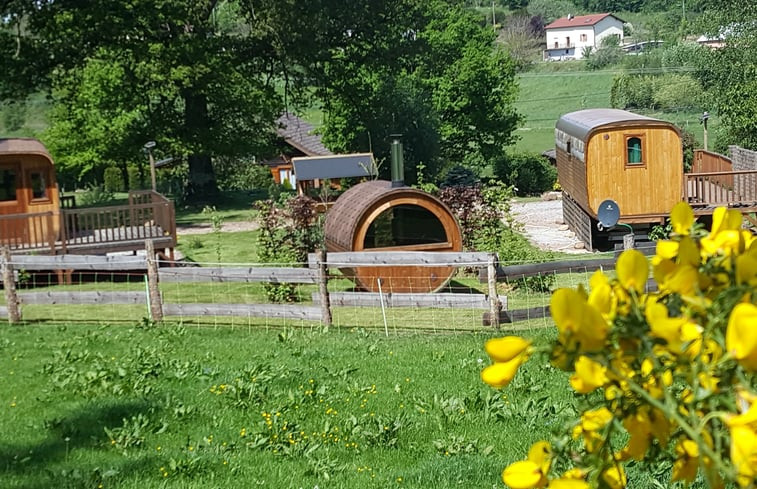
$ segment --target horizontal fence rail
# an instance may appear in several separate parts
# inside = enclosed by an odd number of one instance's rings
[[[520,307],[511,310],[509,297],[498,295],[496,281],[512,280],[546,274],[587,272],[614,265],[614,258],[500,266],[494,253],[415,252],[362,252],[315,254],[309,257],[308,267],[222,267],[161,267],[152,241],[146,241],[146,256],[105,256],[73,255],[51,256],[10,255],[8,248],[3,248],[0,263],[5,290],[6,304],[0,307],[0,315],[12,323],[21,321],[21,306],[44,305],[67,306],[146,305],[150,320],[159,321],[169,317],[186,318],[232,317],[276,319],[319,322],[328,326],[332,321],[332,310],[355,308],[375,316],[380,311],[386,326],[386,311],[392,309],[414,309],[414,313],[453,322],[456,316],[471,319],[477,310],[480,325],[497,327],[501,324],[549,316],[549,308],[539,295],[539,306],[525,304],[522,298],[515,301]],[[479,268],[479,282],[487,284],[486,293],[481,293],[472,288],[466,293],[452,292],[418,293],[403,293],[387,290],[372,292],[329,290],[329,280],[342,275],[328,273],[329,268],[387,265],[437,266],[451,264],[461,267]],[[14,275],[21,271],[78,271],[85,274],[98,271],[113,273],[123,271],[144,277],[144,290],[105,291],[75,290],[16,291]],[[274,287],[290,284],[301,284],[312,287],[292,303],[242,303],[222,293],[208,302],[202,288],[213,283],[239,283],[236,287],[259,283]],[[187,288],[185,284],[194,284],[200,287],[195,301],[186,301],[176,292]]]

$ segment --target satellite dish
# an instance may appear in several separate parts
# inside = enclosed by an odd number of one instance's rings
[[[599,206],[597,214],[598,220],[598,229],[600,230],[612,228],[617,224],[620,217],[620,212],[618,204],[614,200],[606,199]]]

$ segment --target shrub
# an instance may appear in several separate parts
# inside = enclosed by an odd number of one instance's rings
[[[626,250],[618,259],[614,279],[599,270],[590,279],[591,290],[562,288],[553,293],[549,307],[558,332],[555,341],[540,352],[523,338],[512,336],[490,340],[485,349],[494,362],[480,373],[485,383],[499,388],[507,386],[530,355],[549,354],[552,365],[569,373],[569,383],[579,398],[580,412],[570,424],[556,432],[554,442],[540,441],[531,446],[526,459],[510,464],[501,475],[507,485],[524,489],[537,487],[622,488],[630,485],[624,468],[636,465],[660,481],[663,477],[690,487],[753,487],[757,468],[757,329],[757,239],[741,227],[742,217],[738,210],[717,208],[710,234],[698,230],[691,207],[679,202],[671,213],[672,238],[658,243],[656,256],[651,259],[651,270],[660,290],[647,293],[646,286],[650,263],[639,250]]]
[[[500,182],[493,182],[488,185],[462,186],[445,187],[439,191],[439,198],[450,208],[460,224],[463,237],[463,244],[466,250],[496,252],[502,262],[515,262],[536,261],[551,258],[551,253],[541,251],[532,246],[519,232],[510,212],[510,202],[512,198],[512,189]],[[547,291],[554,282],[554,275],[524,279],[512,284],[533,291]]]
[[[108,204],[114,200],[114,196],[113,192],[108,190],[101,184],[90,184],[80,198],[82,205],[87,206],[94,206]]]
[[[112,166],[105,169],[103,177],[104,179],[104,187],[107,191],[114,192],[124,192],[124,185],[123,176],[121,170],[116,167]]]
[[[529,195],[538,195],[553,188],[557,178],[557,171],[546,159],[535,153],[517,153],[512,155],[506,154],[495,161],[493,170],[496,177],[506,183],[513,186],[517,194],[522,196]]]
[[[255,203],[255,207],[258,211],[257,218],[260,224],[260,231],[258,237],[258,258],[265,263],[274,263],[284,265],[295,265],[305,263],[307,259],[307,254],[321,248],[323,243],[322,227],[315,209],[315,201],[306,195],[286,199],[279,203],[272,200],[259,201]],[[276,302],[291,302],[297,300],[294,284],[266,284],[265,289],[269,300]]]
[[[138,167],[133,165],[127,166],[128,184],[129,190],[138,190],[143,188],[142,178],[140,171]]]

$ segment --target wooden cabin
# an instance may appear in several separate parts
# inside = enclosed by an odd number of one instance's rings
[[[0,139],[0,246],[8,246],[13,253],[74,254],[103,254],[117,252],[145,250],[145,240],[152,240],[155,248],[172,260],[176,241],[175,211],[172,202],[154,191],[130,191],[128,204],[103,207],[76,208],[74,199],[66,199],[67,206],[60,206],[63,199],[59,196],[53,159],[42,143],[34,139]]]
[[[404,186],[393,186],[392,181],[374,180],[355,185],[341,195],[327,214],[324,229],[327,251],[462,251],[462,233],[450,209],[434,196],[420,190]],[[447,284],[455,270],[452,266],[368,266],[364,267],[343,268],[341,272],[353,280],[358,288],[366,291],[379,292],[379,287],[385,293],[419,293],[437,291]]]
[[[692,173],[684,173],[682,145],[680,131],[672,123],[617,109],[587,109],[563,115],[556,123],[555,138],[558,179],[563,190],[563,219],[589,249],[606,247],[609,241],[629,232],[628,225],[643,237],[653,225],[664,223],[674,205],[683,200],[689,202],[698,216],[710,217],[717,206],[725,205],[739,208],[745,215],[757,209],[757,196],[753,185],[749,185],[756,171],[735,171],[710,154],[699,156]],[[619,222],[625,226],[614,229],[602,229],[598,224],[599,204],[608,199],[616,201],[620,212]],[[718,166],[700,162],[705,155],[707,162],[717,160]]]
[[[618,109],[587,109],[563,115],[557,122],[555,139],[558,179],[563,190],[563,205],[565,222],[591,249],[603,233],[596,227],[599,204],[607,199],[612,199],[618,204],[621,222],[631,225],[662,223],[674,205],[683,199],[683,158],[680,132],[674,124]]]
[[[50,238],[59,234],[59,219],[47,220],[38,220],[33,217],[43,213],[59,214],[59,199],[53,160],[46,148],[36,139],[0,139],[0,216],[19,215],[27,215],[26,219],[0,220],[0,235],[7,237],[17,237],[30,244],[37,244],[49,242]]]

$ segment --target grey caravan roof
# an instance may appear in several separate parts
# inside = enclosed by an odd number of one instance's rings
[[[355,154],[324,156],[302,157],[292,158],[293,170],[298,181],[321,179],[355,177],[368,177],[377,175],[377,170],[372,153],[359,153]]]
[[[572,112],[564,115],[560,117],[556,124],[556,129],[564,132],[583,141],[588,141],[589,136],[595,131],[601,128],[617,126],[621,127],[657,125],[675,128],[672,124],[664,121],[622,110],[616,109],[611,109],[601,108],[599,109],[588,109]]]

